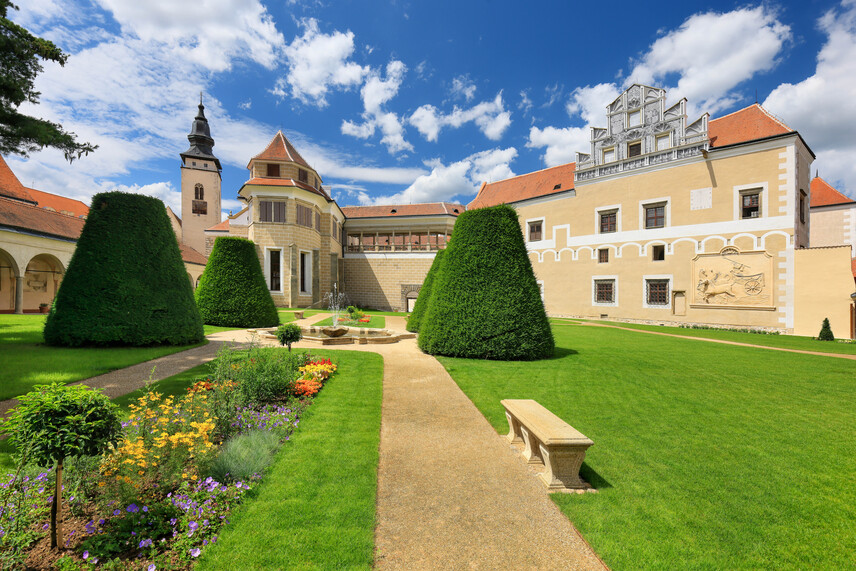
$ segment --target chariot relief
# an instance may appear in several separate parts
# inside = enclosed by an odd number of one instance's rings
[[[773,291],[772,276],[772,258],[765,252],[742,252],[730,246],[717,254],[702,254],[693,259],[693,275],[697,281],[693,300],[694,304],[702,306],[732,306],[769,307],[773,305],[771,292]]]

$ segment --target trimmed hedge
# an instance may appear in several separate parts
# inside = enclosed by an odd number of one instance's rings
[[[439,273],[435,278],[428,308],[420,326],[419,347],[427,353],[458,357],[503,360],[531,360],[550,357],[554,354],[554,341],[537,284],[524,242],[516,211],[506,205],[463,212],[458,218]]]
[[[44,328],[44,337],[47,344],[67,346],[95,345],[104,346],[118,345],[141,346],[160,344],[182,345],[201,342],[204,338],[202,322],[193,297],[192,287],[181,257],[179,247],[162,202],[158,199],[136,194],[109,192],[95,195],[84,227]]]
[[[407,330],[414,333],[419,331],[419,328],[429,304],[434,281],[439,270],[446,250],[439,250],[436,255],[432,264],[424,280],[412,312],[407,321]]]
[[[215,242],[205,269],[200,279],[195,296],[204,324],[245,328],[258,327],[272,327],[279,324],[278,313],[265,281],[254,243],[247,239],[236,237],[219,237]]]

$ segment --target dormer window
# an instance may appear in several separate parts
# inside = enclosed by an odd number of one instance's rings
[[[627,152],[628,159],[639,156],[642,154],[642,145],[641,141],[636,141],[634,142],[628,143]]]
[[[298,176],[299,183],[300,182],[308,184],[308,173],[307,171],[303,169],[299,169]]]
[[[397,210],[395,209],[391,209],[391,213],[393,214],[397,213]]]
[[[557,190],[561,189],[561,183],[557,184],[553,187],[553,190]]]
[[[280,177],[280,164],[270,164],[270,163],[266,165],[267,171],[266,177]]]
[[[628,127],[633,127],[641,125],[641,110],[637,110],[628,112],[627,117],[627,123]]]
[[[613,162],[615,159],[615,148],[609,148],[602,151],[602,162],[605,163]]]

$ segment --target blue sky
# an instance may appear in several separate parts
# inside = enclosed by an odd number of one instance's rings
[[[247,177],[246,164],[281,128],[320,175],[340,204],[402,203],[444,200],[470,202],[481,183],[572,161],[587,148],[588,127],[605,124],[605,106],[631,82],[667,87],[670,101],[688,97],[691,120],[706,111],[717,117],[758,101],[801,134],[819,157],[813,168],[836,187],[856,197],[856,52],[856,0],[750,4],[681,2],[678,7],[660,8],[638,2],[374,1],[144,0],[27,0],[11,18],[39,35],[51,39],[71,56],[64,68],[48,63],[36,82],[42,101],[24,111],[59,122],[100,149],[70,165],[52,149],[8,161],[25,185],[87,201],[98,191],[118,189],[154,195],[179,211],[180,158],[201,91],[223,169],[224,210],[240,208],[235,194]]]

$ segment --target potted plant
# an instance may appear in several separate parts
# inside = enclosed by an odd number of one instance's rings
[[[45,314],[49,313],[50,305],[51,304],[45,303],[40,303],[39,308],[41,313]]]

